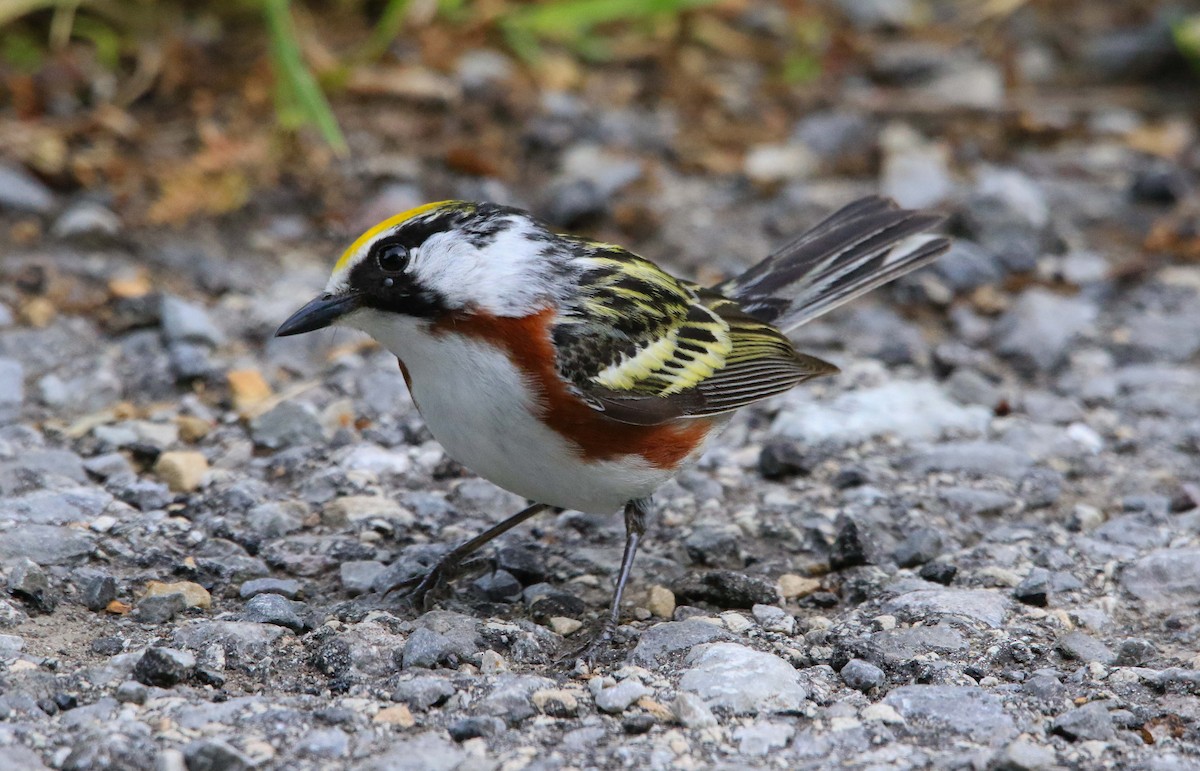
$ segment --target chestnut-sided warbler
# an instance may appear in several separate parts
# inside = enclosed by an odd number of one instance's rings
[[[626,544],[606,630],[613,629],[653,492],[690,463],[737,409],[785,391],[805,380],[838,371],[832,364],[796,351],[784,332],[933,260],[948,248],[948,240],[925,233],[941,218],[898,208],[885,198],[867,197],[846,206],[744,273],[710,289],[672,276],[649,261],[618,246],[556,232],[524,211],[496,204],[449,201],[428,204],[389,218],[361,235],[339,258],[324,291],[283,323],[276,335],[294,335],[338,324],[363,330],[397,356],[410,393],[429,429],[450,456],[492,482],[535,503],[449,552],[428,574],[405,585],[418,602],[451,577],[464,558],[495,537],[541,511],[570,509],[605,514],[624,508]]]

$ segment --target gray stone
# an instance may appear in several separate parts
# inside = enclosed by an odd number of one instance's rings
[[[772,433],[808,442],[829,441],[841,446],[857,443],[876,436],[893,435],[905,441],[935,440],[948,432],[959,434],[979,434],[987,427],[991,414],[989,409],[978,406],[965,407],[950,399],[939,385],[925,381],[893,381],[883,385],[844,393],[825,404],[809,400],[797,401],[779,413],[772,427]]]
[[[46,613],[52,612],[57,604],[57,600],[51,591],[48,578],[44,570],[38,564],[27,558],[18,558],[13,564],[9,572],[7,583],[8,592],[39,612]]]
[[[604,712],[612,714],[618,714],[624,711],[636,701],[653,693],[650,689],[634,678],[628,678],[612,686],[605,688],[595,688],[593,692],[597,708]],[[595,678],[591,682],[599,683],[601,679]]]
[[[1052,581],[1050,572],[1043,568],[1034,568],[1029,573],[1014,590],[1014,597],[1022,603],[1039,607],[1045,607],[1048,603],[1049,596],[1052,589]]]
[[[168,348],[170,366],[177,380],[184,383],[199,380],[213,378],[222,370],[213,360],[210,355],[210,349],[206,344],[179,342],[170,344]]]
[[[1103,703],[1093,702],[1069,711],[1056,718],[1051,725],[1051,731],[1073,741],[1088,741],[1092,740],[1103,741],[1111,740],[1115,735],[1115,729],[1108,709]]]
[[[103,490],[91,487],[73,487],[61,490],[51,489],[41,489],[18,497],[4,498],[0,491],[0,518],[9,518],[28,523],[43,525],[63,525],[93,520],[104,512],[113,501],[113,497]],[[52,487],[51,476],[36,473],[32,478]]]
[[[29,524],[18,526],[6,531],[0,531],[0,564],[10,564],[14,559],[26,557],[42,566],[62,565],[78,561],[92,553],[96,539],[92,533],[75,528],[47,525]]]
[[[24,771],[49,771],[49,767],[44,764],[38,754],[26,747],[19,745],[0,747],[0,768]]]
[[[1098,311],[1093,303],[1081,297],[1064,297],[1040,288],[1033,288],[1025,291],[997,323],[994,332],[996,350],[1027,375],[1055,370],[1063,361],[1076,339],[1094,327]]]
[[[939,490],[939,497],[956,512],[976,516],[995,516],[1001,514],[1014,505],[1015,501],[1012,497],[996,491],[984,490],[962,487],[952,487]]]
[[[687,650],[699,645],[719,640],[731,640],[735,638],[721,626],[699,620],[693,619],[677,622],[666,622],[657,624],[644,632],[628,658],[633,663],[648,667],[664,664],[672,654]]]
[[[800,684],[798,672],[781,658],[734,643],[721,642],[704,645],[693,650],[685,660],[689,666],[680,679],[680,689],[698,693],[710,708],[728,710],[736,714],[757,714],[761,712],[781,712],[798,710],[808,695]]]
[[[74,238],[86,236],[115,236],[120,232],[121,224],[119,218],[108,208],[94,201],[83,200],[70,205],[55,221],[51,228],[52,235],[62,238]]]
[[[454,695],[455,689],[451,682],[443,677],[419,676],[408,680],[399,682],[391,697],[393,701],[401,702],[416,710],[426,710],[445,701]]]
[[[691,729],[704,728],[717,725],[717,719],[700,695],[686,691],[680,691],[672,705],[672,712],[683,726]]]
[[[302,529],[306,510],[305,505],[294,502],[269,502],[254,506],[246,514],[247,522],[253,530],[268,539],[281,537]]]
[[[0,210],[7,210],[40,214],[47,214],[55,207],[54,195],[43,183],[22,168],[6,164],[0,164]]]
[[[933,263],[932,269],[953,292],[958,293],[968,292],[980,286],[999,282],[1004,276],[996,259],[979,245],[969,240],[957,238],[951,243],[950,249]]]
[[[931,528],[919,528],[907,536],[896,548],[893,553],[893,557],[899,566],[905,568],[915,567],[936,559],[943,551],[943,543],[941,534],[938,530]]]
[[[340,728],[333,727],[309,731],[304,734],[296,746],[296,752],[299,757],[327,760],[341,758],[348,754],[350,739],[348,734]]]
[[[281,595],[272,593],[255,594],[247,603],[243,615],[245,620],[257,623],[270,624],[287,628],[298,633],[310,628],[312,624],[305,618],[308,608],[304,603],[292,601]]]
[[[214,643],[220,645],[225,652],[244,661],[257,661],[268,656],[278,641],[288,631],[281,627],[247,622],[199,620],[188,620],[176,626],[172,638],[174,644],[192,650],[204,650]]]
[[[994,768],[998,771],[1042,771],[1056,766],[1056,754],[1053,748],[1036,744],[1026,738],[1019,738],[1005,747],[997,756],[989,768]]]
[[[1172,612],[1184,607],[1194,606],[1200,599],[1200,548],[1180,548],[1155,551],[1125,566],[1120,574],[1120,581],[1123,588],[1140,601],[1147,610],[1159,612]]]
[[[251,437],[256,444],[269,449],[279,449],[304,445],[322,444],[325,440],[324,433],[315,410],[306,404],[288,400],[280,403],[267,412],[252,419],[250,423]]]
[[[459,613],[439,610],[425,613],[414,621],[415,626],[441,634],[449,645],[448,651],[462,660],[478,662],[478,654],[482,642],[479,632],[479,623],[475,618]]]
[[[303,584],[294,579],[258,578],[243,582],[239,588],[239,596],[243,599],[249,599],[260,594],[273,594],[282,596],[289,600],[295,600],[303,591]]]
[[[130,703],[140,705],[144,704],[148,697],[149,692],[146,685],[137,681],[125,681],[118,686],[114,693],[114,695],[118,702],[125,703]]]
[[[402,739],[391,745],[380,755],[360,763],[356,768],[362,771],[453,771],[461,768],[467,757],[466,751],[454,743],[448,740],[439,732],[430,731],[418,735]]]
[[[181,593],[173,593],[169,594],[149,596],[138,600],[134,613],[134,618],[141,623],[150,624],[159,624],[168,622],[187,609],[188,605],[186,597]]]
[[[452,654],[454,647],[450,641],[443,635],[426,628],[418,628],[410,635],[403,648],[402,661],[402,669],[408,669],[416,667],[425,668],[433,668],[444,662]]]
[[[1009,607],[1008,600],[999,591],[987,589],[972,590],[954,589],[929,589],[912,591],[891,599],[884,604],[885,612],[921,619],[933,617],[955,616],[968,618],[997,629],[1004,623]]]
[[[376,580],[387,567],[383,563],[373,560],[359,560],[342,562],[339,567],[339,573],[342,586],[345,591],[352,596],[363,594],[371,591]]]
[[[757,604],[752,607],[751,611],[756,621],[767,631],[792,635],[795,629],[795,618],[776,605]]]
[[[883,192],[902,206],[914,208],[922,208],[936,205],[942,201],[953,191],[954,183],[950,173],[948,148],[942,143],[925,141],[905,126],[889,126],[880,137],[884,152],[880,185]],[[904,133],[900,134],[896,129],[902,129]]]
[[[1158,651],[1156,645],[1148,639],[1133,638],[1122,641],[1114,663],[1120,666],[1143,666],[1158,655]]]
[[[846,663],[840,672],[843,682],[850,688],[866,693],[883,686],[886,682],[886,676],[882,669],[864,660],[855,658]]]
[[[118,452],[113,452],[95,456],[84,461],[83,466],[87,472],[102,480],[121,475],[133,473],[133,468],[124,455]]]
[[[744,755],[762,757],[784,748],[790,742],[796,731],[791,724],[764,721],[755,723],[735,729],[733,733],[734,740],[738,742],[738,752]]]
[[[967,643],[962,634],[946,622],[930,626],[919,626],[881,631],[874,634],[871,639],[883,655],[888,665],[904,663],[924,654],[932,652],[942,654],[959,652],[967,649]]]
[[[23,624],[29,620],[29,616],[10,602],[4,599],[0,599],[0,629],[9,629],[14,628]]]
[[[183,753],[188,771],[248,771],[258,765],[253,759],[222,740],[216,739],[200,739],[190,743],[184,747]]]
[[[917,9],[912,0],[838,0],[836,4],[839,10],[857,27],[864,30],[883,30],[903,28],[915,23],[918,19]]]
[[[963,737],[975,742],[993,745],[998,745],[1016,736],[1017,730],[1012,719],[1004,710],[1003,704],[999,698],[976,687],[966,686],[910,685],[892,689],[884,699],[884,703],[894,708],[906,721]]]
[[[998,443],[983,441],[960,441],[942,443],[927,451],[911,458],[910,465],[916,473],[923,474],[934,472],[960,472],[983,475],[994,475],[1017,480],[1026,473],[1033,464],[1033,460],[1027,453]]]
[[[134,668],[133,676],[137,681],[147,685],[168,688],[173,686],[189,677],[196,664],[196,657],[189,652],[176,649],[155,646],[147,649]]]
[[[25,397],[24,374],[24,367],[19,360],[11,358],[0,358],[0,425],[14,421],[20,417],[21,410]]]
[[[1056,646],[1063,655],[1069,658],[1086,662],[1099,662],[1103,664],[1110,665],[1116,661],[1116,654],[1104,643],[1082,632],[1074,631],[1064,635],[1056,641]]]
[[[491,692],[478,702],[478,708],[481,713],[503,718],[511,726],[536,715],[537,711],[531,700],[532,693],[539,690],[556,687],[555,683],[547,678],[529,675],[503,674],[496,678]]]
[[[127,485],[121,486],[115,489],[116,494],[125,502],[142,511],[151,511],[163,509],[175,499],[166,484],[147,480],[136,480]]]
[[[197,343],[215,347],[223,343],[225,338],[204,307],[170,295],[164,295],[160,309],[163,334],[168,343]]]

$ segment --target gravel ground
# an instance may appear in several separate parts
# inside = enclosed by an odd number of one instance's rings
[[[357,222],[445,194],[521,203],[564,225],[588,219],[601,234],[622,211],[654,224],[632,245],[683,272],[710,277],[745,266],[834,206],[879,189],[906,204],[944,209],[957,245],[939,264],[800,330],[799,347],[840,364],[843,373],[742,412],[697,466],[663,489],[627,595],[623,644],[592,672],[565,659],[602,615],[620,558],[621,520],[566,513],[510,532],[434,611],[417,614],[372,589],[524,505],[446,458],[414,410],[392,357],[350,331],[271,340],[276,325],[320,287],[345,233],[264,201],[250,218],[177,233],[126,227],[114,203],[59,195],[14,165],[0,166],[0,211],[8,238],[0,274],[0,768],[240,769],[244,768],[517,769],[598,768],[1200,768],[1200,265],[1194,260],[1196,129],[1187,111],[1097,99],[1058,116],[1053,141],[1031,129],[1002,160],[982,160],[967,137],[935,139],[923,117],[882,116],[866,107],[872,88],[847,84],[845,106],[800,117],[789,140],[753,148],[736,174],[684,172],[669,149],[678,114],[610,111],[589,99],[548,94],[526,122],[526,137],[561,170],[535,194],[469,176],[382,179],[357,206]],[[874,65],[916,98],[991,115],[1008,100],[999,66],[976,54],[945,63],[914,47],[878,52]],[[489,69],[481,64],[458,73],[465,89]]]

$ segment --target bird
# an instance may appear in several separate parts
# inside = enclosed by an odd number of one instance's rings
[[[538,513],[572,510],[601,515],[624,514],[625,545],[607,616],[597,640],[610,639],[619,622],[621,602],[656,490],[693,462],[736,410],[784,392],[805,381],[837,372],[835,365],[796,350],[786,333],[871,289],[936,260],[949,246],[948,239],[931,232],[943,219],[934,213],[903,209],[888,199],[871,195],[849,203],[739,275],[709,288],[681,279],[623,247],[561,232],[523,210],[495,203],[452,200],[429,203],[391,217],[364,232],[337,259],[324,290],[283,322],[275,336],[297,335],[338,324],[365,332],[398,358],[400,372],[429,431],[451,458],[493,483],[530,501],[526,508],[450,550],[428,572],[394,586],[427,608],[472,553]]]

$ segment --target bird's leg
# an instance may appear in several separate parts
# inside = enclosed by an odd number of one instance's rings
[[[562,509],[538,503],[528,507],[459,545],[443,556],[427,574],[399,583],[389,588],[387,592],[408,589],[403,595],[415,605],[428,609],[428,600],[435,591],[441,589],[451,580],[456,577],[456,570],[463,560],[492,540],[532,517],[545,511],[550,510],[561,513]]]
[[[628,502],[624,509],[626,538],[622,561],[614,591],[609,616],[599,631],[585,647],[575,656],[589,662],[613,637],[619,621],[620,613],[620,605],[625,587],[629,578],[640,540],[646,529],[646,518],[650,512],[651,502],[649,497]]]

